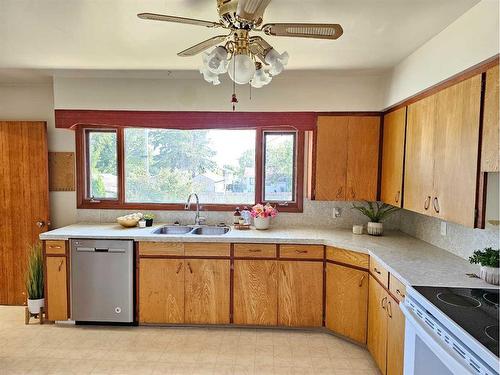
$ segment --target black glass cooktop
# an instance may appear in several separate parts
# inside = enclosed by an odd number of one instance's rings
[[[498,357],[499,355],[499,289],[480,289],[458,288],[432,287],[413,287],[423,296],[488,349]]]

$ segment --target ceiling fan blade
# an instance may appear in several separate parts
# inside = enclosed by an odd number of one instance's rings
[[[222,24],[215,22],[195,19],[166,15],[151,13],[140,13],[136,15],[142,19],[160,21],[188,24],[200,26],[211,27],[219,27],[223,26]]]
[[[343,30],[341,24],[321,24],[299,23],[278,23],[276,24],[266,24],[261,29],[266,35],[294,37],[299,37],[321,39],[338,39],[343,34]]]
[[[178,56],[186,57],[193,56],[207,49],[225,41],[228,36],[226,35],[219,35],[206,40],[199,43],[189,48],[178,53]]]
[[[263,15],[266,8],[269,4],[271,0],[239,0],[236,12],[236,15],[241,19],[253,23],[260,24],[262,21]]]

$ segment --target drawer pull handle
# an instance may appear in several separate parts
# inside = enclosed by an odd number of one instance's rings
[[[60,272],[63,264],[64,262],[64,260],[61,260],[59,265],[58,268],[59,273]]]
[[[60,249],[63,248],[59,245],[49,245],[49,248],[54,249]]]
[[[183,265],[182,261],[181,264],[180,262],[177,268],[176,273],[177,275],[180,271],[182,267],[182,263]]]
[[[380,275],[381,274],[381,270],[380,272],[375,266],[374,268],[374,272],[375,272]]]
[[[308,253],[308,251],[306,250],[296,250],[297,253],[302,254]]]
[[[391,301],[388,301],[388,307],[387,311],[389,318],[393,319],[392,318],[392,305]]]
[[[263,250],[259,249],[249,249],[249,252],[254,253],[260,252]]]
[[[399,289],[396,289],[396,294],[397,294],[402,297],[404,298],[405,297],[404,293],[403,295]]]
[[[440,212],[440,208],[439,204],[438,197],[434,197],[433,202],[433,207],[436,213],[439,213]]]
[[[431,197],[432,196],[427,196],[426,200],[424,202],[424,210],[428,210],[430,205]]]
[[[188,261],[187,265],[190,273],[191,273],[192,275],[193,271],[191,267],[189,262]]]
[[[383,297],[385,298],[382,298],[381,302],[381,306],[384,310],[386,309],[387,301],[387,297]]]
[[[365,275],[363,275],[360,280],[359,285],[359,287],[362,287],[364,279],[365,279]]]

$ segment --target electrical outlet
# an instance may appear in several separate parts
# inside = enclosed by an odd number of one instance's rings
[[[441,225],[440,231],[442,236],[446,236],[447,234],[447,224],[444,220],[443,222],[442,220]]]
[[[339,218],[341,215],[341,209],[337,207],[334,207],[333,210],[333,217],[335,218]]]

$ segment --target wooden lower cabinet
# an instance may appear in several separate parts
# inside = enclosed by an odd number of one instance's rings
[[[230,260],[206,259],[185,259],[185,323],[192,324],[229,324],[230,320]]]
[[[387,375],[403,375],[404,342],[405,318],[398,304],[380,284],[370,275],[369,280],[368,328],[368,332],[367,347],[382,374]]]
[[[330,330],[364,344],[366,343],[367,329],[368,295],[368,272],[335,264],[328,263],[326,271],[326,327]]]
[[[277,295],[277,260],[256,260],[234,260],[234,294],[233,321],[236,324],[253,325],[277,325],[278,298]]]
[[[66,320],[69,318],[68,313],[68,292],[67,259],[65,256],[45,256],[46,270],[46,280],[47,320]]]
[[[301,261],[280,261],[278,264],[279,271],[278,278],[278,325],[284,326],[303,327],[322,327],[323,283],[323,262]]]
[[[388,313],[389,315],[388,325],[387,342],[387,375],[403,375],[404,359],[404,347],[405,325],[405,317],[401,309],[400,309],[397,301],[389,297]]]
[[[184,323],[184,278],[185,268],[183,259],[153,259],[141,258],[139,265],[139,321],[143,323]]]

